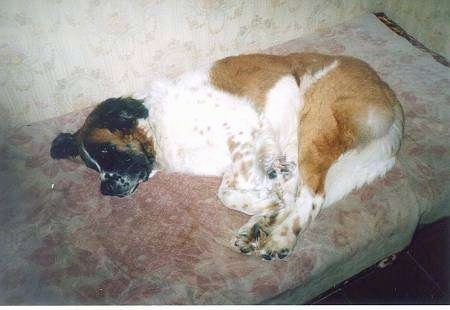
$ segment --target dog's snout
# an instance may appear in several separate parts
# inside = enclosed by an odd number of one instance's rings
[[[123,177],[117,174],[105,173],[103,180],[101,183],[101,187],[100,189],[102,194],[107,195],[118,196],[122,196],[128,191],[130,187],[130,183]]]

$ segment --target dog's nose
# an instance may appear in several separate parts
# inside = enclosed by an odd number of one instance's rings
[[[101,183],[100,190],[103,195],[114,195],[116,191],[116,186],[114,182],[106,181]]]
[[[106,174],[104,179],[101,183],[101,185],[100,190],[103,195],[111,195],[115,196],[122,195],[127,189],[129,185],[128,182],[125,182],[124,178],[119,175],[113,174]]]

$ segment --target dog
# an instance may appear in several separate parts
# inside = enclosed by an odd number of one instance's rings
[[[88,167],[99,171],[101,183],[100,190],[104,195],[124,197],[133,193],[141,182],[146,181],[158,170],[174,171],[198,175],[222,176],[222,181],[217,196],[226,207],[251,215],[250,220],[236,234],[234,244],[241,253],[258,255],[266,260],[283,259],[291,254],[299,236],[317,216],[322,209],[343,198],[346,194],[383,175],[394,165],[402,139],[404,118],[402,108],[394,93],[369,65],[361,60],[347,56],[336,56],[313,53],[296,53],[283,56],[259,54],[232,56],[214,62],[211,66],[187,73],[173,80],[154,81],[143,96],[111,98],[99,104],[87,118],[83,126],[76,133],[60,133],[51,144],[51,156],[56,159],[80,156]]]

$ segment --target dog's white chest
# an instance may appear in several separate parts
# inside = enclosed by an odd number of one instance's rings
[[[259,128],[259,118],[252,106],[246,99],[237,97],[213,88],[210,84],[206,72],[195,72],[184,75],[174,83],[167,81],[154,84],[147,100],[146,104],[150,112],[150,121],[154,131],[159,164],[166,170],[190,173],[200,175],[222,175],[232,162],[229,149],[230,137],[234,137],[234,141],[239,143],[239,139],[248,141],[252,133]]]

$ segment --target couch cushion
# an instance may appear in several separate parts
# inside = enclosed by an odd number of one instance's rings
[[[17,304],[128,303],[151,304],[260,303],[281,294],[284,299],[273,299],[277,302],[291,301],[303,302],[407,245],[421,217],[428,221],[447,214],[450,188],[449,159],[449,122],[450,83],[449,70],[390,31],[373,16],[368,15],[334,28],[269,49],[273,53],[285,53],[304,50],[355,55],[369,62],[393,88],[404,106],[406,117],[406,134],[399,161],[386,177],[360,189],[321,213],[317,220],[301,238],[292,256],[286,261],[265,262],[255,257],[247,257],[235,252],[230,243],[235,231],[248,220],[247,216],[227,209],[220,204],[216,194],[221,179],[177,174],[160,173],[148,182],[142,184],[134,196],[125,198],[107,197],[100,195],[97,174],[84,166],[70,161],[54,161],[49,156],[49,145],[59,131],[73,131],[79,127],[88,113],[89,109],[54,119],[21,127],[6,133],[0,145],[0,220],[1,224],[0,287],[0,302]]]

